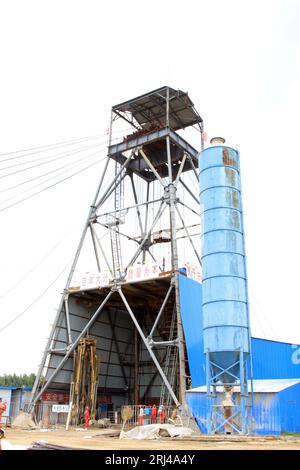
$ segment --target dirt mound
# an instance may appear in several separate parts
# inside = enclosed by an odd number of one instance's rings
[[[33,420],[31,415],[22,411],[19,412],[19,413],[14,420],[13,420],[11,425],[13,429],[14,428],[31,429],[37,428],[37,427]]]

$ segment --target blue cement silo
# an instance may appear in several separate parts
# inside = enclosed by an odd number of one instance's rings
[[[240,408],[241,432],[245,432],[245,400],[247,396],[246,361],[250,353],[250,344],[247,285],[241,192],[239,155],[238,151],[225,145],[221,142],[202,151],[199,158],[200,175],[199,173],[202,234],[203,306],[203,328],[204,350],[206,357],[207,389],[210,395],[214,396],[214,387],[221,385],[229,387],[233,385],[240,385],[241,395],[239,404]]]

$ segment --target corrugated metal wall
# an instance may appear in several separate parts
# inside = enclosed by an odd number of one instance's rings
[[[281,431],[291,433],[300,433],[300,384],[297,384],[284,390],[279,394],[280,405],[281,423]]]
[[[251,426],[253,434],[260,434],[264,435],[273,434],[280,434],[281,430],[281,423],[280,410],[279,395],[275,393],[254,393],[254,411],[253,415],[254,421]]]

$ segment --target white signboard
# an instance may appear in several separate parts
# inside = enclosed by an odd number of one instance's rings
[[[126,277],[126,281],[132,281],[137,280],[150,279],[156,277],[158,277],[160,272],[159,263],[145,264],[138,263],[128,268]]]
[[[92,272],[87,272],[83,274],[75,276],[70,285],[70,290],[82,290],[90,288],[90,289],[108,286],[112,276],[108,270],[99,272],[94,273]],[[138,262],[130,267],[129,266],[125,278],[127,282],[133,281],[144,280],[159,277],[161,271],[160,266],[164,265],[164,263],[149,263],[143,264]],[[198,282],[202,282],[202,275],[198,267],[186,261],[182,270],[186,275],[186,276]],[[164,273],[170,271],[170,266],[164,266]]]
[[[109,271],[105,271],[96,273],[88,272],[87,272],[82,275],[75,276],[71,283],[70,288],[73,289],[77,289],[94,288],[106,286],[109,284],[110,278],[111,276]]]
[[[68,413],[69,411],[69,405],[52,405],[52,412],[57,413]]]

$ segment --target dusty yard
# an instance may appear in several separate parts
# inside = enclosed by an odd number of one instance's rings
[[[36,430],[6,429],[5,433],[7,441],[13,445],[29,445],[36,441],[45,441],[51,444],[66,446],[74,448],[100,450],[209,450],[300,450],[300,437],[289,436],[283,437],[275,437],[271,436],[261,437],[221,437],[221,436],[210,438],[203,436],[199,436],[191,438],[178,439],[164,438],[157,440],[121,440],[116,437],[105,437],[104,432],[98,429],[93,429],[85,431],[77,431],[73,429],[66,431],[63,429],[54,429],[44,432]]]

